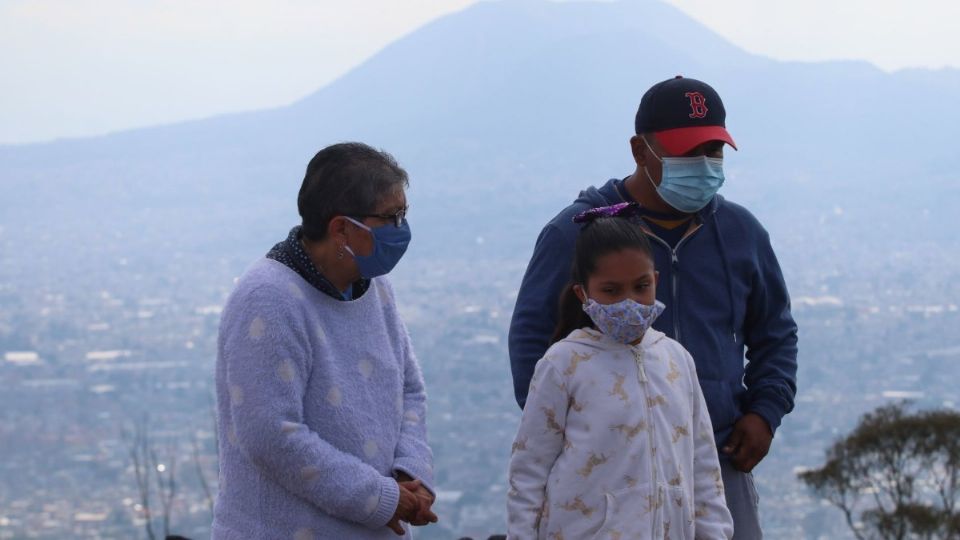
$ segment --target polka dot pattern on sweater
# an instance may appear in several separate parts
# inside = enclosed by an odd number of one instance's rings
[[[311,483],[317,480],[321,473],[320,468],[313,466],[307,466],[302,468],[301,472],[301,476],[305,482]]]
[[[296,284],[290,281],[287,286],[290,293],[296,298],[300,300],[305,299],[305,294],[301,288]]]
[[[379,505],[379,496],[375,495],[371,495],[367,500],[364,508],[365,512],[369,514],[373,514],[377,509]]]
[[[282,360],[278,366],[277,371],[278,377],[284,382],[291,383],[295,380],[296,372],[292,362],[289,360]]]
[[[339,407],[342,403],[342,395],[341,390],[337,387],[332,387],[328,392],[326,398],[327,402],[331,405],[335,407]]]
[[[315,538],[314,532],[308,528],[300,528],[295,532],[293,536],[293,540],[314,540]]]
[[[368,379],[371,377],[373,370],[373,364],[369,359],[364,359],[359,363],[358,368],[361,375],[364,379]]]
[[[229,387],[230,402],[233,407],[239,407],[243,405],[244,401],[244,395],[243,388],[238,385],[233,385]]]
[[[250,338],[256,341],[260,339],[264,336],[266,328],[266,323],[262,318],[258,316],[253,319],[250,324],[248,333]]]

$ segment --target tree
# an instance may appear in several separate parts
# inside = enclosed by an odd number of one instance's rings
[[[172,448],[168,453],[168,457],[169,464],[162,463],[158,458],[156,452],[151,449],[150,453],[151,461],[151,468],[156,474],[156,481],[157,489],[161,503],[164,535],[167,538],[170,534],[170,526],[173,503],[177,493],[176,472],[176,466],[177,462],[175,449]]]
[[[848,525],[858,539],[879,538],[887,540],[960,538],[960,515],[957,508],[957,500],[960,493],[960,413],[947,410],[932,410],[909,413],[907,402],[881,407],[864,415],[851,433],[837,440],[826,452],[826,463],[820,468],[798,473],[799,478],[816,494],[839,508],[844,514]]]
[[[211,520],[213,519],[214,507],[215,500],[210,486],[210,482],[207,478],[207,474],[204,469],[202,459],[200,444],[196,432],[194,432],[191,437],[192,455],[196,473],[201,488],[204,494]]]
[[[131,460],[140,498],[141,509],[145,518],[144,526],[148,540],[156,540],[156,535],[153,529],[153,518],[150,506],[150,470],[148,457],[151,453],[146,416],[135,423],[132,438],[125,434],[124,438],[128,440],[129,450]]]
[[[151,507],[152,498],[151,494],[155,491],[160,500],[163,537],[170,536],[170,526],[174,500],[177,493],[176,468],[177,462],[175,445],[170,445],[167,454],[167,463],[163,463],[158,457],[149,433],[149,420],[146,414],[137,419],[134,425],[133,433],[125,432],[123,439],[127,440],[129,453],[138,490],[146,535],[149,540],[154,540],[158,537],[154,527],[154,513]],[[151,480],[151,475],[155,476],[155,481]]]

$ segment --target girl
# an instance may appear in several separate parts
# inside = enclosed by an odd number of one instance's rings
[[[560,316],[553,344],[537,364],[509,465],[508,536],[513,539],[716,539],[733,537],[732,520],[725,503],[719,464],[710,421],[691,356],[679,343],[648,327],[665,308],[655,297],[657,277],[650,247],[641,229],[626,218],[637,214],[636,203],[588,210],[573,219],[585,224],[576,244],[571,282],[561,297]]]

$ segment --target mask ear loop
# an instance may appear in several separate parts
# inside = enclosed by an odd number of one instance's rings
[[[574,284],[573,289],[574,294],[577,298],[583,307],[590,300],[588,295],[583,284],[576,283],[578,284]],[[581,293],[584,298],[581,299]],[[577,294],[579,289],[580,294]]]
[[[367,231],[372,233],[372,229],[368,226],[348,216],[343,216],[344,218],[359,227]]]
[[[640,135],[650,153],[654,157],[655,157],[662,165],[663,161],[654,151],[647,140],[646,136]],[[648,170],[647,166],[644,164],[643,168],[645,175],[652,186],[656,190],[658,189],[658,185],[654,181]]]
[[[374,236],[371,228],[364,224],[348,216],[341,216],[350,222]],[[357,258],[354,252],[350,246],[345,243],[341,247],[342,249],[338,255],[338,258],[342,258],[342,250],[346,250],[352,257]]]
[[[662,163],[663,161],[661,157],[657,155],[650,145],[645,136],[641,136],[641,138],[644,142],[647,148],[650,152],[658,161]]]
[[[660,188],[650,175],[650,170],[648,169],[646,163],[643,166],[643,172],[646,176],[654,190],[656,190]],[[649,142],[647,142],[647,138],[641,135],[640,138],[643,139],[643,144],[647,145],[647,150],[649,150],[651,155],[656,158],[661,164],[664,161],[653,151],[653,147],[651,147]]]

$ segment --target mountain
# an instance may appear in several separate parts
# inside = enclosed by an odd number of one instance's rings
[[[960,183],[953,168],[952,129],[960,119],[950,100],[960,93],[960,70],[906,70],[887,74],[863,62],[778,62],[741,51],[674,8],[655,0],[587,1],[508,0],[482,3],[436,21],[395,42],[330,85],[289,106],[87,138],[0,147],[0,353],[39,361],[23,366],[0,355],[0,436],[0,522],[22,536],[41,527],[53,537],[78,536],[76,515],[104,517],[88,536],[131,537],[137,530],[136,495],[121,427],[129,417],[149,413],[161,439],[192,454],[191,437],[205,433],[203,462],[215,471],[215,448],[207,417],[219,310],[235,277],[297,222],[295,201],[306,163],[320,147],[353,138],[390,150],[410,172],[412,247],[391,276],[430,391],[431,443],[435,452],[441,523],[423,538],[484,537],[502,529],[506,462],[517,422],[505,347],[507,323],[530,251],[542,225],[586,186],[633,172],[628,143],[639,98],[650,85],[679,73],[710,82],[724,98],[730,128],[741,150],[726,154],[724,195],[749,207],[769,229],[794,300],[801,341],[798,407],[786,420],[757,476],[768,536],[775,538],[835,538],[847,531],[840,515],[809,497],[791,470],[817,464],[828,441],[853,424],[859,414],[895,396],[916,396],[952,408],[956,402],[960,277],[955,209]],[[210,535],[201,490],[186,480],[181,494],[191,513],[177,515],[192,537]],[[63,530],[50,528],[50,507],[62,512]]]
[[[522,0],[481,3],[436,21],[394,43],[335,82],[291,106],[89,138],[0,148],[1,213],[10,220],[116,216],[120,221],[158,211],[191,228],[224,225],[246,238],[252,215],[277,224],[294,222],[293,198],[311,153],[331,142],[356,138],[392,151],[411,172],[415,217],[431,227],[455,220],[481,220],[495,211],[507,215],[504,222],[521,227],[509,215],[531,211],[542,218],[587,185],[632,172],[627,144],[638,99],[649,85],[678,73],[706,80],[717,88],[727,104],[728,124],[742,151],[728,159],[732,180],[725,189],[750,203],[770,204],[772,209],[801,200],[830,207],[833,199],[884,207],[907,181],[916,194],[950,188],[948,163],[955,152],[946,134],[960,119],[960,110],[949,105],[949,96],[960,94],[958,71],[909,70],[888,74],[861,62],[798,63],[774,61],[743,52],[672,7],[654,0],[624,0],[617,2],[559,2]],[[490,227],[469,227],[470,238]],[[924,204],[938,204],[940,197],[928,197]],[[216,223],[205,222],[215,207]]]

